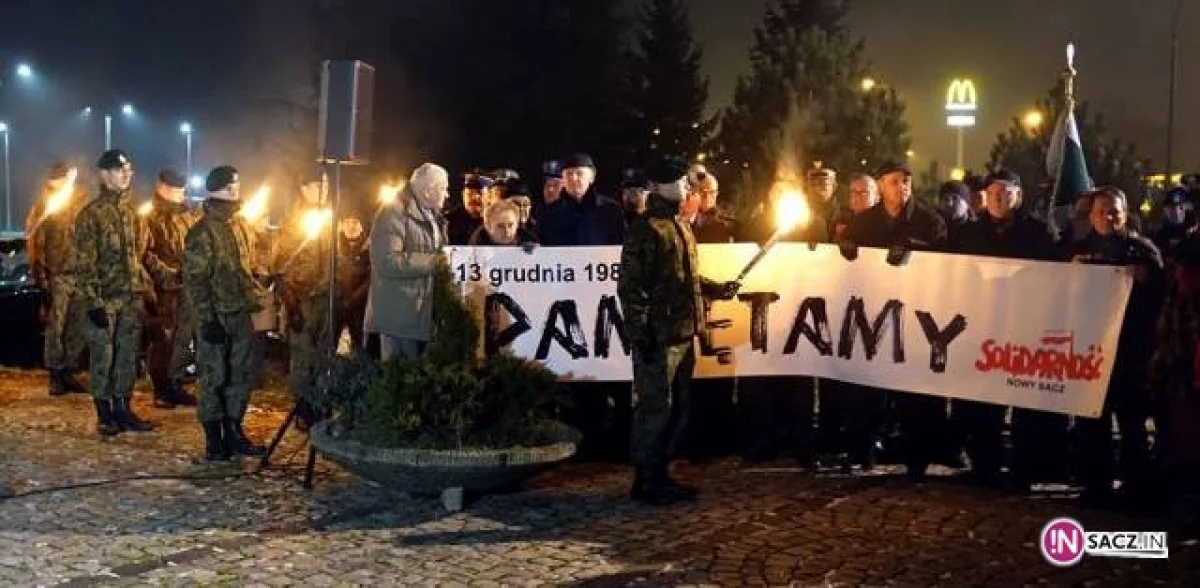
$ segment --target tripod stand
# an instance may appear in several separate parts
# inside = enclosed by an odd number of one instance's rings
[[[333,192],[329,231],[329,273],[327,320],[324,334],[318,333],[318,343],[322,348],[322,355],[328,360],[332,360],[337,352],[337,338],[334,333],[338,325],[336,308],[337,284],[338,217],[339,219],[341,162],[337,160],[323,160],[327,170],[332,162]],[[257,471],[262,471],[269,467],[271,458],[287,431],[295,421],[304,399],[296,398],[295,403],[274,435],[261,460]],[[302,487],[306,489],[312,489],[316,457],[316,448],[311,444],[311,431],[306,441],[308,448]],[[332,379],[325,378],[325,386],[332,385]],[[322,396],[328,395],[328,389],[321,389]]]

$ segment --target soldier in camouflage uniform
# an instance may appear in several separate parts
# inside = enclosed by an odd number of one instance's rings
[[[298,401],[297,424],[302,430],[315,421],[317,416],[303,400],[315,384],[321,351],[330,333],[328,322],[328,292],[329,286],[328,265],[330,241],[329,226],[325,225],[316,237],[310,239],[305,229],[305,222],[310,213],[321,209],[328,187],[323,175],[307,178],[301,186],[302,202],[281,226],[279,242],[272,265],[273,273],[281,277],[280,294],[287,311],[290,355],[289,388]]]
[[[154,391],[155,405],[160,408],[169,409],[179,405],[194,406],[197,401],[182,388],[187,349],[194,333],[194,325],[182,307],[182,272],[184,252],[184,240],[188,231],[199,219],[199,213],[187,208],[185,200],[185,178],[172,168],[160,172],[151,211],[146,218],[149,240],[144,262],[154,281],[156,304],[148,327],[149,335],[148,370]]]
[[[61,161],[50,168],[42,197],[34,206],[27,219],[28,259],[35,282],[43,293],[44,349],[44,364],[49,371],[50,395],[58,396],[73,392],[87,394],[87,390],[75,380],[72,373],[76,368],[85,343],[81,331],[82,303],[76,292],[74,227],[78,212],[86,202],[86,197],[71,184],[70,167]],[[50,198],[64,189],[72,191],[65,203],[58,210],[47,210]]]
[[[631,437],[632,455],[636,470],[631,498],[653,504],[665,504],[691,498],[695,491],[679,485],[670,478],[668,471],[669,458],[684,429],[689,411],[689,386],[695,362],[693,339],[705,329],[704,297],[726,300],[734,297],[740,285],[735,282],[720,284],[697,275],[696,243],[689,227],[678,218],[679,207],[687,188],[685,177],[688,167],[686,161],[669,156],[651,167],[647,173],[655,184],[645,214],[636,218],[622,249],[618,294],[626,315],[627,332],[633,348],[633,389],[636,405]]]
[[[141,218],[132,205],[130,191],[133,174],[132,163],[120,150],[109,150],[102,155],[97,164],[101,181],[100,193],[79,212],[76,222],[76,265],[78,285],[86,310],[86,330],[90,353],[90,379],[98,420],[98,432],[105,437],[125,431],[150,431],[154,425],[142,420],[133,413],[130,402],[136,377],[136,353],[142,327],[142,297],[152,284],[142,263],[146,234]]]
[[[240,194],[237,169],[223,165],[211,171],[205,182],[209,195],[202,219],[187,233],[183,271],[183,283],[189,305],[199,325],[197,359],[200,393],[197,415],[204,429],[206,438],[206,460],[211,461],[227,461],[233,455],[262,456],[266,449],[250,442],[244,435],[242,424],[248,404],[251,386],[250,370],[254,332],[251,315],[260,309],[258,294],[252,273],[253,243],[236,216]]]

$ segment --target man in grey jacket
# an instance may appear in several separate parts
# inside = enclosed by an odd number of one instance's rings
[[[370,235],[369,251],[371,268],[371,278],[365,321],[365,332],[379,334],[381,356],[385,360],[398,355],[412,360],[423,355],[430,338],[432,319],[430,298],[436,261],[446,243],[445,231],[441,219],[441,210],[448,197],[448,175],[445,168],[426,162],[414,171],[406,188],[394,202],[380,208],[375,217]]]

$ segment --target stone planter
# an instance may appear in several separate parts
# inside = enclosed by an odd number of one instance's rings
[[[324,421],[310,428],[311,443],[323,456],[354,473],[391,489],[417,495],[445,495],[445,491],[453,489],[475,495],[505,489],[515,488],[531,477],[574,455],[580,436],[578,432],[563,424],[558,423],[555,443],[539,447],[495,450],[438,450],[372,447],[355,440],[333,438],[330,434],[331,421]]]

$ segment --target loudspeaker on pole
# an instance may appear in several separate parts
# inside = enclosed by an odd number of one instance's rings
[[[374,67],[361,61],[353,60],[326,60],[322,67],[319,130],[319,158],[322,162],[355,165],[369,164],[372,136],[374,80]]]

